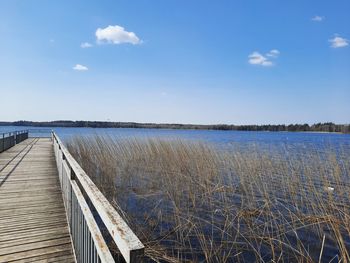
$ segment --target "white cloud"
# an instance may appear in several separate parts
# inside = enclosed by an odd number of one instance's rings
[[[93,46],[93,45],[87,42],[85,42],[80,45],[82,49],[83,48],[89,48]]]
[[[130,43],[135,45],[141,43],[141,41],[136,35],[134,32],[129,32],[127,31],[122,27],[118,25],[113,26],[109,25],[108,27],[104,28],[98,28],[96,31],[96,36],[98,43],[110,43],[115,44]]]
[[[346,39],[339,36],[335,36],[334,38],[329,40],[330,44],[331,42],[331,47],[334,48],[338,48],[345,47],[349,45],[349,41]]]
[[[258,52],[254,52],[248,56],[249,60],[247,61],[251,64],[256,65],[268,66],[272,66],[273,64],[272,62]]]
[[[325,18],[326,17],[315,15],[317,16],[312,17],[311,20],[317,22],[322,22]]]
[[[273,66],[274,64],[270,59],[255,51],[256,52],[254,52],[248,56],[248,62],[253,65],[268,66]],[[278,50],[271,50],[270,52],[265,55],[270,57],[275,58],[278,56],[279,52]]]
[[[76,64],[73,68],[74,70],[81,71],[87,71],[88,69],[89,68],[85,66],[80,64]]]
[[[269,51],[266,55],[266,56],[276,58],[279,56],[280,52],[280,51],[276,49],[273,49]]]

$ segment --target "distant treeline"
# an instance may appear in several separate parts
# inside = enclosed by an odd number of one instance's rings
[[[223,124],[207,125],[185,124],[168,124],[146,123],[124,122],[115,122],[93,121],[76,121],[58,120],[60,121],[42,122],[23,121],[7,122],[0,122],[0,126],[22,126],[45,127],[80,127],[103,128],[145,128],[168,129],[189,129],[212,130],[227,130],[250,131],[298,131],[309,132],[307,131],[316,132],[331,132],[350,133],[350,124],[335,124],[330,122],[324,123],[319,123],[311,125],[307,124],[271,125],[233,125]]]

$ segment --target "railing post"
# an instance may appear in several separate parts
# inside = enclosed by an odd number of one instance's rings
[[[70,188],[69,186],[70,191],[69,195],[70,201],[70,226],[72,226],[73,220],[73,200],[72,187],[70,182],[69,181],[70,185]],[[69,177],[70,181],[74,179],[74,172],[72,168],[70,168],[70,175]]]
[[[105,263],[114,262],[110,249],[106,243],[101,232],[100,226],[96,221],[93,213],[98,213],[98,218],[102,221],[121,252],[127,263],[141,262],[141,258],[144,253],[144,246],[124,221],[78,164],[72,157],[55,133],[52,136],[55,149],[55,153],[58,164],[59,175],[62,176],[61,181],[61,187],[66,209],[67,217],[70,227],[75,255],[78,262],[101,262]],[[88,259],[89,255],[93,256],[92,260]]]

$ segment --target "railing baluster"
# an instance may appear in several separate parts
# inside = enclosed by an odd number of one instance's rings
[[[78,247],[79,261],[82,262],[81,259],[82,261],[81,254],[82,250],[81,249],[82,236],[81,229],[81,221],[82,217],[81,214],[81,210],[79,206],[78,211],[78,220],[79,218],[78,223]]]
[[[52,140],[54,143],[54,150],[62,192],[64,202],[75,254],[77,262],[87,263],[96,262],[114,262],[112,255],[101,233],[100,227],[97,224],[89,205],[94,206],[120,250],[127,262],[138,262],[142,259],[134,255],[143,255],[143,245],[128,227],[115,210],[107,201],[81,168],[69,153],[56,135],[52,132]],[[119,236],[119,231],[123,231],[125,237]],[[116,221],[117,226],[110,223]]]
[[[86,262],[86,249],[87,251],[86,244],[86,224],[84,219],[83,222],[83,254],[84,262]]]

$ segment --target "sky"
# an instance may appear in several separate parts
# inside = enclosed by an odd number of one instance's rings
[[[98,0],[0,0],[0,121],[26,120],[39,121],[61,120],[122,121],[169,123],[218,124],[277,124],[330,122],[350,124],[350,0],[285,0],[209,0]]]

